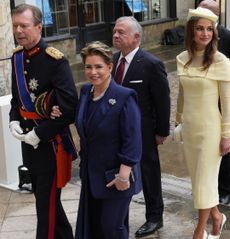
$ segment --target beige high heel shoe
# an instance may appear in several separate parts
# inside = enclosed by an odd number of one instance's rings
[[[227,219],[225,215],[226,214],[222,214],[222,221],[220,227],[220,234],[219,235],[215,235],[209,234],[207,238],[208,239],[219,239],[221,235],[222,231],[223,228],[225,224]]]

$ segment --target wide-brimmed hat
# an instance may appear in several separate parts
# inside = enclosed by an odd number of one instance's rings
[[[215,23],[217,22],[218,18],[218,16],[214,14],[211,10],[205,8],[199,7],[195,9],[189,9],[187,20],[188,21],[193,18],[204,18],[209,20]]]

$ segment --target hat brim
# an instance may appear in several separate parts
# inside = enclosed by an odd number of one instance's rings
[[[218,16],[213,13],[213,12],[208,9],[200,7],[199,7],[195,9],[189,9],[187,20],[188,21],[194,18],[202,18],[207,19],[215,23],[217,22],[218,18]]]

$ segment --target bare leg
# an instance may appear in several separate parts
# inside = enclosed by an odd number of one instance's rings
[[[212,230],[211,234],[214,235],[219,235],[220,233],[220,226],[222,222],[222,214],[219,210],[217,206],[216,206],[212,208],[210,213],[212,220]]]
[[[204,233],[206,226],[211,210],[211,208],[207,208],[209,209],[199,209],[198,212],[198,223],[196,228],[194,232],[193,239],[203,239],[204,235]]]

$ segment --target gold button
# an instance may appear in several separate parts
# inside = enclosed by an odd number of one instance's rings
[[[25,76],[27,73],[27,71],[24,71]]]
[[[23,111],[25,109],[23,105],[21,108]]]
[[[29,128],[28,128],[25,129],[27,133],[29,130]]]
[[[27,118],[25,117],[22,119],[27,120]]]
[[[30,63],[30,60],[28,59],[26,59],[26,63]]]

